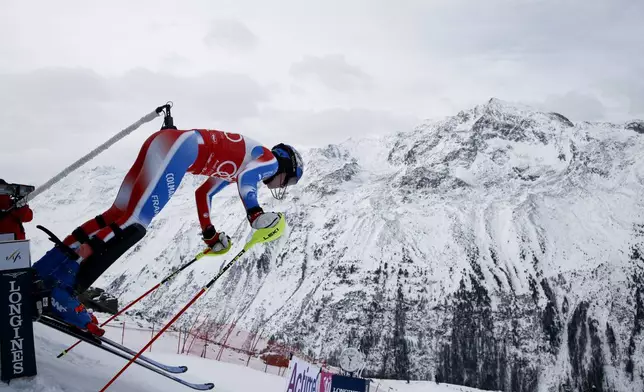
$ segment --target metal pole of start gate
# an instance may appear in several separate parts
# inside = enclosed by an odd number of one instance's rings
[[[15,205],[25,196],[34,190],[33,186],[14,184],[8,184],[0,179],[0,380],[9,383],[12,379],[35,376],[37,372],[32,319],[36,313],[35,304],[32,294],[33,271],[31,267],[30,242],[25,237],[22,223],[32,220],[32,213],[27,205]]]

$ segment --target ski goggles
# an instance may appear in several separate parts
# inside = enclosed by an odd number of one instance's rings
[[[293,176],[289,176],[284,185],[287,186],[291,186],[297,184],[299,180],[297,176],[295,175],[291,175]]]
[[[266,183],[268,187],[273,189],[278,188],[283,188],[289,186],[295,185],[298,181],[297,177],[293,175],[290,176],[284,173],[277,174],[272,180]]]

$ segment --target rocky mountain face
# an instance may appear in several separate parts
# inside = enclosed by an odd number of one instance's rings
[[[119,306],[118,299],[107,293],[102,288],[90,287],[78,297],[86,308],[99,312],[115,314],[120,310]]]
[[[540,112],[494,99],[442,121],[428,122],[411,131],[370,139],[352,140],[303,152],[306,162],[305,180],[282,201],[272,200],[265,188],[259,192],[264,210],[285,211],[289,228],[280,240],[254,248],[178,321],[186,324],[198,316],[216,323],[236,322],[239,327],[292,344],[313,356],[336,363],[343,347],[357,346],[366,354],[367,366],[364,374],[388,378],[429,379],[485,389],[522,392],[545,391],[644,391],[644,161],[639,158],[644,148],[643,122],[635,121],[622,124],[572,122],[561,114]],[[193,192],[203,179],[187,177],[169,203],[154,220],[146,237],[114,264],[96,284],[119,297],[119,303],[127,304],[201,249]],[[108,167],[96,167],[77,172],[31,203],[36,213],[35,221],[64,236],[85,220],[110,207],[124,173]],[[166,320],[207,282],[230,257],[204,258],[136,308],[159,320]],[[213,222],[235,240],[233,255],[251,235],[242,206],[233,186],[213,201]],[[44,235],[30,226],[36,258],[50,246]]]

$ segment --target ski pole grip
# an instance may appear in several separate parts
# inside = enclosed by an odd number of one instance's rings
[[[165,109],[165,111],[169,111],[172,106],[171,103],[165,103],[167,104],[157,107],[155,110],[157,114],[158,115],[160,115]]]

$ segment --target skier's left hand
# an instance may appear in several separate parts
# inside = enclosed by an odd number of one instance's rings
[[[279,213],[274,212],[259,212],[252,215],[250,218],[251,227],[255,229],[260,229],[271,228],[277,225],[280,219]]]

